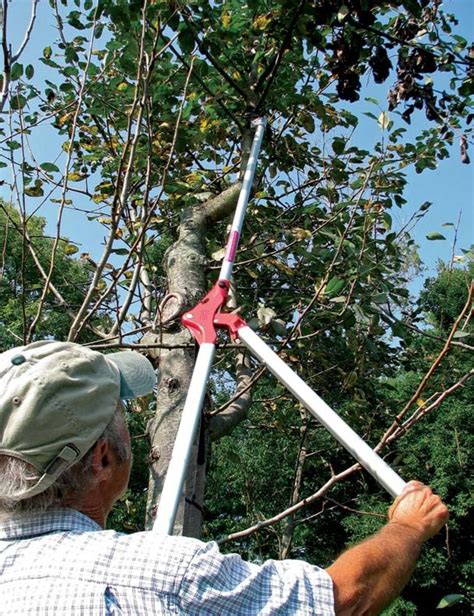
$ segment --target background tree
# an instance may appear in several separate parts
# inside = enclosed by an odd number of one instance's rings
[[[283,510],[293,502],[295,491],[300,490],[298,500],[309,497],[317,491],[329,463],[335,472],[349,463],[334,446],[332,438],[305,414],[301,423],[297,422],[293,401],[270,384],[256,393],[251,414],[230,436],[223,439],[212,458],[206,497],[207,516],[204,531],[205,537],[221,541],[223,550],[238,551],[255,560],[292,555],[328,565],[337,551],[367,536],[384,523],[386,504],[377,484],[364,478],[338,485],[320,499],[289,517],[279,519],[270,527],[265,521],[273,517],[275,510]],[[412,423],[394,447],[390,460],[398,465],[404,477],[417,477],[431,485],[450,505],[449,533],[439,535],[425,551],[416,573],[404,595],[387,613],[402,616],[412,614],[433,614],[443,595],[452,606],[446,613],[469,614],[470,582],[472,575],[472,556],[469,547],[469,522],[472,511],[472,470],[471,465],[473,404],[472,382],[465,377],[472,373],[470,358],[472,350],[465,342],[473,333],[467,318],[455,336],[457,343],[441,362],[414,404],[413,414],[404,421]],[[356,421],[357,415],[372,410],[370,432],[382,431],[387,419],[402,408],[439,356],[453,323],[444,328],[440,327],[441,311],[436,320],[430,306],[445,306],[458,316],[466,304],[472,272],[472,260],[465,269],[451,269],[442,264],[436,278],[428,279],[417,303],[413,305],[411,324],[416,330],[407,330],[406,344],[399,361],[383,374],[377,361],[367,371],[363,389],[365,397],[353,396],[336,382],[331,390],[323,393],[334,405],[350,413],[351,423]],[[301,459],[305,459],[301,478],[298,472]],[[272,486],[272,499],[268,497],[268,486]],[[228,536],[236,537],[234,542],[226,542]],[[450,304],[449,298],[457,298],[457,303]],[[254,527],[255,533],[248,533],[248,527]],[[449,398],[444,392],[454,389]]]
[[[35,216],[24,217],[10,205],[0,201],[0,239],[1,251],[0,274],[0,345],[1,351],[23,343],[25,334],[29,330],[40,312],[41,317],[35,326],[35,334],[38,339],[53,336],[58,339],[64,339],[67,335],[76,308],[80,305],[84,290],[90,283],[91,271],[85,258],[79,260],[72,257],[78,250],[76,245],[63,237],[56,248],[57,255],[50,277],[51,293],[43,297],[44,282],[47,277],[54,243],[53,239],[44,235],[45,219]],[[84,331],[81,342],[95,337],[93,333]],[[103,325],[107,325],[107,318],[103,314]]]
[[[202,297],[216,278],[228,220],[235,205],[253,131],[249,121],[254,114],[265,113],[270,121],[236,272],[235,305],[281,353],[372,445],[395,447],[400,434],[395,416],[409,413],[379,398],[379,382],[395,376],[399,354],[386,335],[404,336],[411,323],[398,317],[407,307],[407,257],[415,248],[406,228],[395,229],[390,211],[405,206],[406,168],[412,165],[418,173],[437,167],[455,138],[463,139],[463,162],[467,162],[472,85],[472,54],[467,42],[451,30],[456,20],[444,14],[436,0],[347,1],[227,0],[218,2],[50,0],[51,14],[59,39],[44,46],[39,62],[27,64],[8,45],[8,3],[3,1],[4,107],[1,163],[9,168],[10,202],[27,215],[46,205],[55,223],[47,270],[37,278],[44,280],[36,316],[21,332],[26,341],[37,338],[48,301],[57,306],[52,277],[59,261],[64,219],[87,217],[91,229],[102,228],[104,243],[83,255],[91,274],[68,324],[68,340],[86,340],[100,350],[131,346],[144,349],[160,368],[160,382],[149,428],[151,476],[148,493],[148,520],[153,519],[194,362],[194,342],[181,325],[178,317]],[[292,490],[257,516],[272,519],[284,508],[285,527],[277,553],[309,555],[312,538],[295,514],[304,505],[318,509],[331,488],[331,498],[341,502],[373,487],[343,451],[275,386],[267,383],[260,372],[240,358],[236,369],[236,346],[222,343],[186,487],[187,500],[178,515],[178,530],[197,535],[200,531],[209,445],[231,431],[247,415],[252,392],[264,399],[258,422],[269,433],[268,456],[288,437],[287,451]],[[372,115],[381,136],[369,150],[358,137],[359,118],[352,105],[363,94],[365,79],[387,84],[389,108]],[[35,151],[34,138],[46,123],[55,136],[56,154],[43,163]],[[427,120],[418,133],[407,132],[406,124],[422,115]],[[248,497],[249,508],[255,500],[252,485],[264,490],[266,479],[253,478]],[[430,203],[423,203],[414,220],[429,214]],[[346,511],[335,505],[330,514],[339,518]],[[281,406],[282,418],[274,418],[273,404]],[[452,348],[454,331],[448,338],[445,354]],[[389,458],[403,471],[402,459]],[[318,487],[305,479],[317,475]]]

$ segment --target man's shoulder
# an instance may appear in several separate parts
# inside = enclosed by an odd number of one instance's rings
[[[8,553],[13,556],[2,579],[31,579],[39,576],[64,580],[71,580],[145,589],[150,591],[177,594],[181,583],[192,561],[206,545],[195,539],[182,537],[164,536],[148,531],[124,534],[111,530],[101,530],[97,524],[79,512],[66,510],[49,512],[43,516],[13,520],[4,526],[4,538],[9,545]],[[0,565],[3,557],[0,549]]]
[[[145,531],[126,534],[112,530],[104,530],[93,533],[93,537],[111,552],[112,558],[126,558],[130,561],[145,562],[149,565],[155,562],[165,561],[168,566],[175,566],[181,563],[186,566],[205,545],[199,540],[186,537],[161,535],[151,531]]]
[[[123,534],[110,529],[85,533],[73,534],[69,536],[71,551],[85,555],[81,566],[103,578],[113,580],[114,585],[134,586],[162,592],[177,593],[181,582],[193,559],[203,548],[204,544],[197,540],[184,537],[163,536],[150,531],[146,531],[129,534]]]

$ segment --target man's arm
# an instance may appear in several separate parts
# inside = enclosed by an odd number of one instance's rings
[[[378,533],[343,553],[327,570],[333,581],[336,613],[339,616],[375,616],[399,594],[411,577],[420,553],[423,542],[435,535],[446,522],[448,517],[447,509],[438,496],[433,495],[431,489],[418,482],[411,481],[390,508],[388,513],[389,521]]]

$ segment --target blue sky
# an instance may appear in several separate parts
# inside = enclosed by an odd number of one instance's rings
[[[438,259],[450,261],[453,251],[453,228],[445,228],[442,224],[460,222],[454,254],[461,255],[461,248],[467,249],[474,241],[474,146],[470,146],[471,165],[462,165],[459,152],[459,142],[451,146],[451,158],[440,162],[438,169],[418,175],[413,171],[408,172],[408,186],[406,191],[407,205],[401,209],[393,209],[391,214],[397,227],[403,226],[423,202],[430,201],[434,203],[427,216],[418,223],[412,234],[418,244],[421,258],[427,268],[424,275],[431,275],[435,272]],[[44,67],[36,61],[43,48],[56,39],[57,33],[51,21],[49,3],[39,2],[35,33],[21,60],[23,64],[32,63],[39,77]],[[65,234],[82,243],[80,250],[95,255],[99,254],[104,234],[101,227],[87,222],[70,212],[66,217],[63,230]],[[456,31],[470,42],[474,42],[474,0],[445,0],[444,5],[447,11],[455,14],[460,21]],[[9,6],[9,34],[14,48],[22,38],[29,15],[31,4],[29,0],[18,0]],[[32,143],[39,162],[52,161],[60,154],[60,148],[46,125],[42,131],[37,132]],[[361,108],[377,114],[386,108],[385,97],[386,83],[373,93],[380,101],[380,110],[367,102],[362,102],[358,105],[357,114]],[[376,140],[381,136],[374,133],[378,130],[373,120],[367,120],[367,136],[362,138],[368,140],[364,147],[370,147],[370,139]],[[442,233],[447,239],[443,241],[428,241],[425,234],[434,231]],[[49,232],[53,233],[55,217],[48,218]],[[423,283],[421,279],[411,285],[415,293]],[[0,195],[7,199],[12,197],[4,191]],[[420,114],[413,123],[423,121]]]

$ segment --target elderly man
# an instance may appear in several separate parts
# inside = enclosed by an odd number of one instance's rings
[[[377,614],[402,590],[414,568],[423,542],[438,532],[449,516],[445,505],[424,485],[412,481],[389,509],[388,522],[377,534],[342,554],[326,571],[300,561],[268,561],[260,566],[244,562],[236,555],[221,555],[215,544],[182,537],[161,536],[147,531],[126,536],[104,528],[111,507],[126,489],[131,464],[130,439],[119,402],[151,392],[155,379],[151,364],[138,353],[126,352],[104,355],[75,344],[46,341],[14,349],[0,355],[0,612],[3,616],[42,614],[140,615],[171,614],[209,615],[292,614],[310,615],[349,614],[356,616]]]

